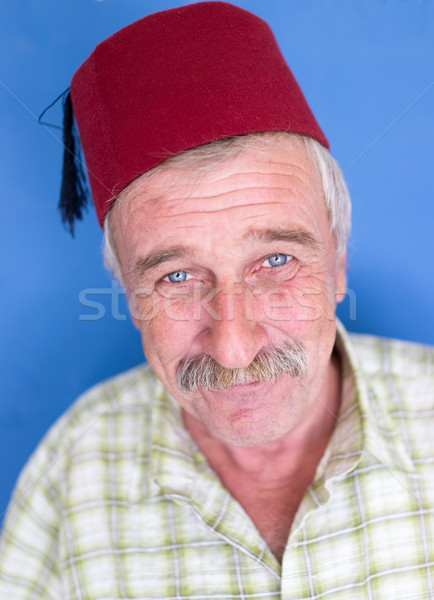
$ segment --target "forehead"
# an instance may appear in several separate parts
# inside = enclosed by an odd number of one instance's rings
[[[323,197],[321,177],[312,160],[301,146],[287,136],[289,140],[259,143],[236,152],[231,151],[209,161],[200,156],[196,164],[194,156],[167,164],[141,183],[135,184],[121,194],[110,215],[110,221],[116,244],[126,244],[131,248],[137,244],[151,245],[155,242],[161,242],[161,237],[170,238],[182,234],[184,242],[201,242],[196,236],[204,234],[204,228],[211,235],[217,231],[221,234],[225,232],[234,237],[244,237],[245,230],[257,227],[283,225],[300,225],[314,233],[325,221],[328,226],[328,216]]]

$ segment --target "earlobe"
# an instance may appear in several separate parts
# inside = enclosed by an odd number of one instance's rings
[[[336,286],[336,290],[335,295],[336,303],[339,303],[343,301],[346,295],[347,287],[346,264],[346,253],[343,253],[339,259],[337,269]]]

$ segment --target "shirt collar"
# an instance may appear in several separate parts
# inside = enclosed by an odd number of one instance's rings
[[[329,446],[332,452],[346,447],[354,452],[359,452],[364,462],[369,463],[375,462],[380,463],[386,468],[411,473],[415,472],[415,467],[411,458],[405,448],[400,432],[393,423],[386,405],[385,398],[381,396],[373,385],[373,375],[365,370],[357,355],[357,338],[353,336],[354,343],[338,318],[336,322],[337,331],[335,349],[340,353],[342,364],[342,403],[338,418],[338,423]],[[381,371],[379,356],[374,359],[377,364],[377,372]],[[348,414],[354,417],[348,421]]]

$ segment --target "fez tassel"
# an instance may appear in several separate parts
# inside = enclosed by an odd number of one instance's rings
[[[74,237],[74,227],[76,219],[82,220],[84,209],[87,209],[89,193],[87,187],[85,174],[82,161],[79,155],[79,142],[75,135],[74,128],[74,118],[70,93],[67,93],[63,102],[64,113],[63,124],[63,139],[64,149],[63,158],[62,181],[59,204],[62,221]]]

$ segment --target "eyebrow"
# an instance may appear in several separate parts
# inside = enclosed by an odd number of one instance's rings
[[[188,248],[180,245],[178,246],[174,246],[158,251],[158,250],[144,257],[140,257],[135,263],[131,270],[132,274],[137,277],[142,276],[148,271],[165,262],[191,254]]]
[[[300,244],[301,245],[306,246],[316,251],[320,251],[322,244],[309,232],[300,228],[253,228],[248,231],[244,237],[247,239],[253,239],[268,242],[280,241]]]

